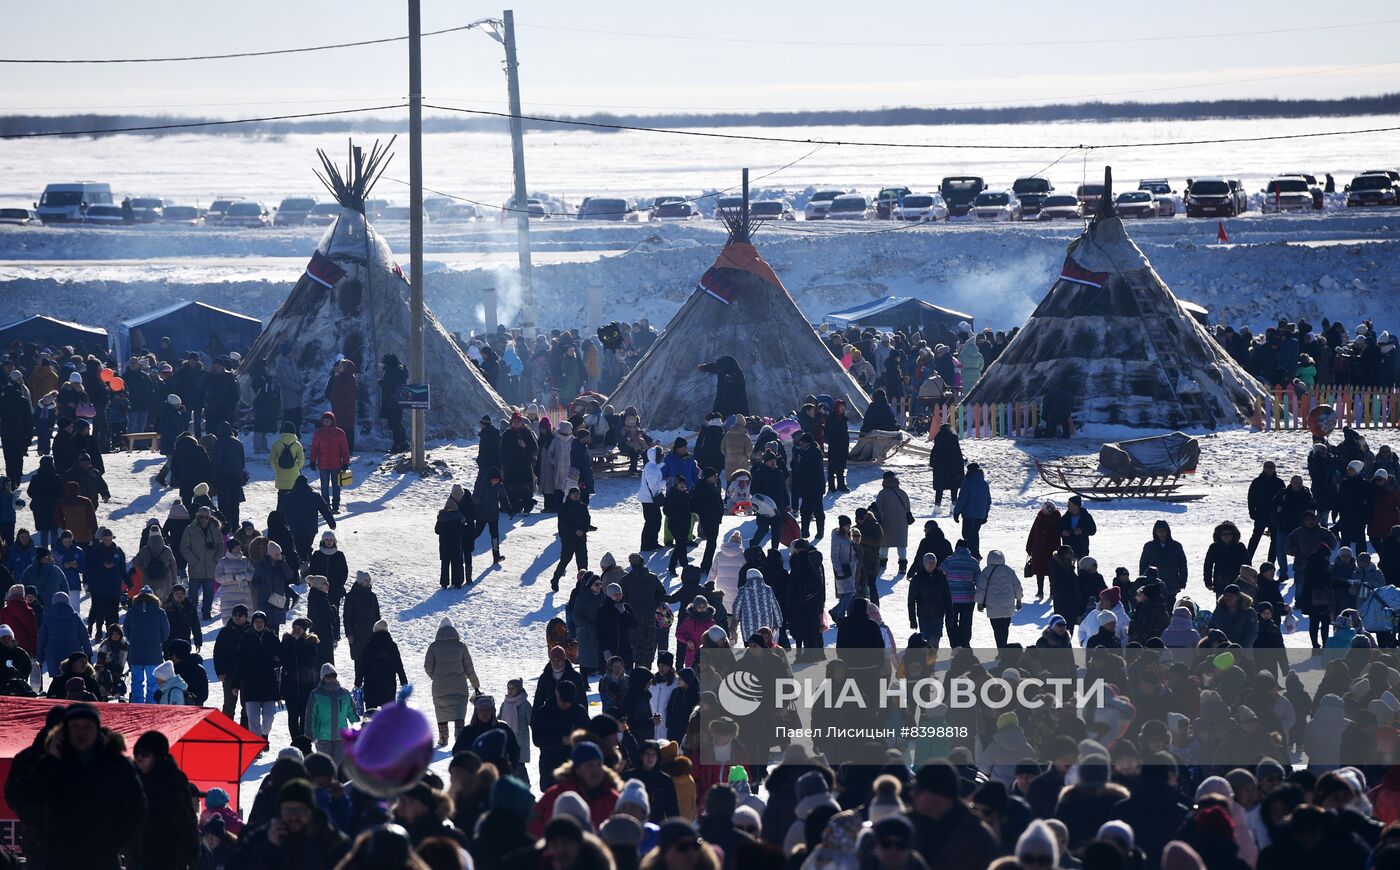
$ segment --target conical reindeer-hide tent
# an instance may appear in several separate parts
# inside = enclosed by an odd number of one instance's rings
[[[764,261],[750,241],[756,223],[744,212],[724,215],[730,236],[714,263],[648,351],[608,398],[617,410],[635,405],[648,428],[664,430],[698,429],[709,411],[734,412],[736,394],[732,362],[742,373],[741,389],[746,396],[746,415],[780,417],[798,408],[806,395],[844,399],[851,418],[864,416],[869,399],[809,324],[769,264]]]
[[[1182,306],[1128,235],[1112,204],[1111,173],[1107,173],[1100,212],[1083,234],[1070,245],[1060,276],[1027,322],[962,400],[965,405],[1031,403],[1040,407],[1049,396],[1053,405],[1072,406],[1075,422],[1169,429],[1229,427],[1249,422],[1256,399],[1265,397],[1266,388],[1237,364]]]
[[[388,245],[364,217],[364,201],[388,161],[388,149],[375,144],[368,155],[354,148],[344,175],[319,151],[325,174],[317,173],[343,208],[316,248],[307,269],[249,351],[249,362],[266,358],[270,365],[285,343],[291,345],[293,359],[305,376],[301,405],[310,419],[312,409],[324,407],[324,392],[331,365],[339,354],[356,362],[363,386],[357,414],[359,422],[373,421],[380,427],[380,392],[377,385],[384,357],[392,354],[407,366],[410,343],[409,286]],[[431,409],[425,413],[427,434],[437,437],[463,437],[475,432],[481,415],[505,416],[510,410],[431,312],[424,310],[425,371],[431,392]]]

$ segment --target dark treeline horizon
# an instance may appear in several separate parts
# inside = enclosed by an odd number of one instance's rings
[[[1150,103],[1134,102],[1088,102],[1022,106],[938,108],[896,107],[878,109],[786,112],[668,113],[633,115],[606,113],[554,117],[593,123],[644,127],[685,128],[845,126],[883,126],[1052,123],[1074,121],[1162,121],[1360,116],[1400,113],[1400,92],[1379,95],[1330,99],[1238,99]],[[345,116],[319,119],[274,121],[138,132],[143,136],[200,133],[219,135],[275,135],[341,132],[396,134],[406,133],[406,120]],[[39,133],[81,134],[87,131],[219,120],[203,117],[87,113],[61,116],[0,115],[0,137]],[[448,114],[424,117],[424,132],[470,132],[506,130],[505,118]],[[529,130],[556,130],[564,127],[548,121],[525,121]],[[574,127],[597,132],[609,132],[602,128]]]

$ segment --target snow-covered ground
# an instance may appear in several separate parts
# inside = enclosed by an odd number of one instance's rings
[[[115,328],[121,321],[185,299],[199,300],[268,319],[303,269],[321,229],[234,231],[220,229],[0,227],[0,286],[15,318],[38,313]],[[1232,244],[1218,245],[1216,220],[1163,219],[1132,222],[1127,229],[1178,296],[1200,304],[1228,322],[1258,324],[1281,317],[1340,318],[1350,323],[1370,315],[1383,325],[1397,322],[1396,278],[1400,257],[1400,211],[1333,211],[1300,215],[1249,215],[1225,221]],[[980,324],[1002,329],[1021,324],[1057,276],[1065,247],[1080,231],[1079,223],[976,225],[957,223],[900,228],[892,224],[795,223],[765,226],[757,241],[810,321],[820,322],[828,313],[888,294],[911,295],[975,316]],[[620,224],[548,221],[533,226],[534,281],[543,325],[583,326],[588,286],[603,288],[604,320],[647,317],[660,326],[668,321],[716,255],[724,235],[715,222]],[[427,303],[448,329],[465,333],[482,328],[485,289],[497,289],[502,319],[509,323],[520,303],[514,229],[490,222],[428,225],[425,274]],[[407,262],[407,231],[403,226],[380,225],[401,262]]]
[[[522,676],[530,688],[545,662],[544,625],[566,604],[567,593],[551,594],[548,582],[558,557],[555,518],[536,514],[511,523],[503,518],[505,564],[492,568],[486,541],[479,543],[473,565],[474,586],[462,591],[438,589],[434,518],[453,482],[474,481],[474,443],[431,444],[428,456],[437,470],[426,476],[396,473],[381,455],[362,455],[353,465],[356,482],[345,494],[337,532],[352,571],[368,570],[411,679],[419,687],[413,703],[431,714],[430,690],[424,681],[423,656],[443,616],[450,616],[463,633],[486,691],[503,695],[506,680]],[[1274,459],[1285,476],[1301,469],[1308,440],[1299,433],[1257,434],[1238,430],[1201,437],[1202,455],[1196,485],[1208,493],[1204,500],[1178,505],[1136,500],[1093,507],[1100,528],[1091,549],[1107,577],[1118,564],[1136,571],[1138,555],[1156,519],[1168,520],[1192,565],[1188,594],[1209,602],[1199,568],[1215,524],[1229,518],[1247,528],[1244,491],[1263,460]],[[1003,549],[1010,564],[1020,566],[1027,532],[1037,506],[1048,496],[1063,505],[1063,496],[1040,483],[1031,460],[1096,454],[1105,432],[1092,432],[1073,441],[963,441],[967,458],[986,468],[994,498],[992,515],[982,534],[983,550]],[[114,497],[102,515],[130,553],[146,517],[164,518],[175,493],[161,490],[153,480],[161,459],[148,452],[107,456],[108,478]],[[622,561],[639,543],[640,509],[635,497],[637,478],[600,478],[592,512],[598,531],[589,537],[590,565],[610,551]],[[911,551],[926,518],[939,518],[951,538],[957,535],[946,505],[935,512],[923,455],[908,451],[883,466],[900,474],[918,520],[911,532]],[[863,467],[850,471],[851,493],[828,499],[829,522],[870,502],[879,489],[881,468]],[[243,515],[261,523],[276,503],[270,468],[263,456],[249,461],[253,477]],[[904,580],[896,581],[893,563],[880,584],[884,615],[899,638],[908,636]],[[1011,640],[1031,644],[1049,616],[1047,604],[1035,601],[1034,579],[1025,581],[1026,606],[1014,619]],[[247,800],[276,756],[270,752],[249,770],[243,789]],[[974,646],[993,646],[988,622],[976,616]],[[271,740],[276,749],[289,743],[284,716],[279,714]],[[727,518],[723,533],[739,527],[751,536],[754,524]],[[661,551],[650,560],[654,570],[664,570],[670,551]],[[205,654],[210,657],[217,623],[206,626]],[[217,708],[222,700],[219,684],[213,683],[209,705]],[[336,663],[348,666],[348,647],[341,643]],[[434,765],[444,774],[448,753],[439,751]],[[1306,633],[1290,637],[1288,643],[1306,645]],[[1378,433],[1371,438],[1373,448],[1388,439]]]

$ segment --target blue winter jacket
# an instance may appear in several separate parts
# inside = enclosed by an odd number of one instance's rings
[[[88,562],[86,575],[90,594],[93,598],[110,599],[118,599],[129,584],[129,579],[124,551],[115,545],[109,550],[100,544],[89,549],[86,555]],[[104,566],[108,563],[112,563],[111,569]]]
[[[60,675],[62,661],[74,652],[82,650],[91,660],[93,653],[86,627],[81,618],[73,609],[66,593],[61,593],[52,599],[52,603],[46,613],[39,632],[37,653],[51,679]]]
[[[32,585],[37,589],[39,602],[50,602],[58,592],[71,593],[78,587],[69,585],[67,576],[56,564],[42,565],[36,562],[20,573],[18,582],[26,586]]]
[[[673,452],[666,457],[662,464],[661,468],[664,478],[668,483],[674,481],[675,477],[680,476],[686,479],[688,489],[692,490],[699,481],[699,471],[695,458],[690,455],[679,457]]]
[[[991,504],[990,492],[983,471],[979,468],[968,472],[953,506],[953,514],[958,517],[968,517],[974,519],[986,520],[989,515]]]
[[[36,547],[31,538],[31,543],[26,547],[21,545],[17,542],[9,548],[6,560],[13,576],[20,577],[26,569],[36,561]],[[50,599],[41,599],[46,602]]]
[[[153,593],[143,592],[132,604],[122,622],[129,648],[129,665],[157,665],[164,661],[164,646],[170,635],[170,627],[167,615]]]
[[[75,545],[65,549],[60,543],[53,550],[54,564],[60,567],[66,577],[70,592],[81,587],[82,577],[87,575],[86,553],[83,548]],[[76,566],[72,568],[64,567],[70,562],[75,562]]]

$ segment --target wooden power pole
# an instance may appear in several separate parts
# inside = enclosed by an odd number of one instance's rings
[[[413,383],[421,384],[426,382],[424,353],[423,244],[422,88],[421,71],[421,25],[420,0],[408,0],[409,30],[409,111],[410,213],[410,299],[411,315],[410,338],[410,375]],[[425,411],[415,408],[411,413],[411,467],[418,472],[425,470]]]
[[[537,312],[532,277],[528,197],[525,170],[518,65],[513,17],[513,10],[506,9],[503,14],[504,45],[508,83],[509,120],[513,157],[514,191],[513,203],[516,213],[523,333],[528,340],[535,337]]]

